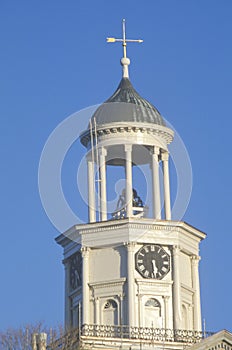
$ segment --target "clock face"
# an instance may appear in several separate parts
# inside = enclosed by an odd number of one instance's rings
[[[136,269],[144,278],[161,279],[170,271],[170,257],[168,253],[159,245],[148,244],[141,247],[135,256],[135,261]]]
[[[70,260],[70,286],[72,290],[76,289],[78,287],[82,284],[82,259],[81,252],[77,252]]]

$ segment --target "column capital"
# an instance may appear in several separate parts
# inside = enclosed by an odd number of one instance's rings
[[[92,153],[90,152],[89,151],[86,155],[86,161],[88,162],[92,162],[93,161],[92,158]]]
[[[122,294],[118,294],[113,297],[119,302],[121,302],[123,299],[123,295]]]
[[[99,153],[99,157],[100,156],[106,157],[107,153],[107,151],[105,147],[101,146],[98,148]]]
[[[90,252],[90,248],[88,247],[82,247],[81,249],[82,257],[84,258],[88,258],[89,252]]]
[[[158,146],[154,146],[152,150],[152,154],[155,155],[159,155],[160,153],[160,148]]]
[[[120,300],[121,302],[123,300],[125,295],[123,294],[119,294],[118,297]]]
[[[153,161],[157,162],[158,164],[159,160],[159,154],[154,152],[151,153],[151,154]],[[152,168],[152,165],[150,165],[150,168]]]
[[[201,257],[199,255],[193,254],[192,256],[191,254],[191,259],[196,260],[201,260]]]
[[[198,264],[201,259],[201,257],[197,255],[193,255],[191,256],[192,264],[198,265]]]
[[[161,160],[164,161],[168,161],[169,157],[169,153],[166,151],[164,152],[162,152],[161,155]]]
[[[172,248],[173,255],[178,255],[180,253],[181,249],[181,247],[177,245],[173,245]]]
[[[169,299],[170,297],[171,296],[167,296],[163,295],[162,298],[166,303]]]
[[[126,247],[128,251],[134,251],[134,250],[136,243],[134,242],[125,242],[124,244]]]
[[[131,152],[132,150],[132,145],[131,144],[127,144],[125,145],[124,146],[125,152]]]

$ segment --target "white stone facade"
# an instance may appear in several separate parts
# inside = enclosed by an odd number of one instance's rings
[[[199,258],[199,243],[206,235],[183,222],[165,221],[160,221],[149,219],[126,219],[75,226],[57,238],[57,242],[64,247],[64,260],[66,268],[66,288],[65,293],[66,303],[66,328],[78,326],[80,322],[84,324],[107,325],[105,324],[174,329],[188,329],[201,331],[200,297],[198,264]],[[153,244],[161,246],[170,257],[170,270],[161,280],[145,278],[135,269],[135,254],[144,244]],[[74,290],[70,284],[70,261],[77,252],[82,253],[82,285],[77,285]]]

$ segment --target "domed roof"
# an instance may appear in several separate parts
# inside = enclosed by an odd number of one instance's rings
[[[150,123],[159,125],[163,126],[167,126],[166,125],[161,115],[157,109],[149,102],[145,99],[140,96],[133,87],[130,81],[127,77],[123,77],[117,89],[112,96],[101,105],[95,112],[92,117],[92,121],[95,119],[97,125],[109,124],[119,122],[144,123]]]

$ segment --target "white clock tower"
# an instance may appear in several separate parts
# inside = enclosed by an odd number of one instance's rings
[[[90,121],[87,129],[81,136],[81,142],[86,149],[86,159],[88,167],[88,195],[89,223],[77,225],[55,239],[64,249],[65,283],[65,324],[67,329],[79,327],[82,340],[86,346],[111,349],[120,348],[136,349],[157,342],[158,347],[161,342],[165,348],[182,349],[184,344],[201,339],[202,335],[199,276],[199,242],[205,238],[205,234],[184,222],[176,221],[171,217],[171,208],[169,170],[169,155],[168,144],[172,142],[175,133],[166,124],[158,110],[135,91],[129,79],[128,67],[130,62],[126,55],[126,42],[141,42],[141,40],[126,40],[124,27],[122,39],[108,38],[109,42],[122,41],[124,54],[121,60],[123,74],[120,84],[112,96],[96,110]],[[124,172],[124,185],[113,213],[109,204],[109,190],[115,186],[110,174],[115,174]],[[139,179],[141,192],[146,188],[152,201],[148,204],[134,184],[138,171],[142,166],[149,170],[151,180],[148,186],[145,177]]]

